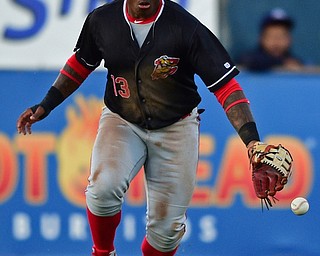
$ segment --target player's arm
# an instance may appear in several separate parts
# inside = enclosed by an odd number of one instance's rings
[[[36,122],[44,118],[49,115],[52,110],[59,105],[69,96],[75,91],[76,91],[83,82],[87,77],[93,70],[89,69],[83,65],[79,62],[74,53],[68,60],[64,66],[61,70],[55,81],[49,90],[44,98],[40,103],[33,106],[24,111],[20,116],[17,121],[17,129],[19,133],[27,134],[27,133],[31,134],[31,125]]]
[[[263,201],[268,209],[273,206],[277,199],[274,197],[277,192],[283,189],[291,173],[292,156],[288,150],[284,148],[279,144],[278,146],[261,143],[257,129],[249,104],[249,102],[240,86],[234,78],[225,85],[216,91],[214,93],[223,107],[230,122],[236,130],[247,147],[252,171],[252,180],[257,197],[261,199],[263,208]]]
[[[249,105],[249,101],[246,97],[243,91],[238,82],[234,78],[225,85],[216,91],[214,93],[222,107],[223,107],[230,122],[237,132],[247,147],[250,148],[255,142],[260,140],[256,125]]]

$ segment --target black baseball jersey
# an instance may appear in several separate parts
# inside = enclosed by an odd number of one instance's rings
[[[103,60],[108,72],[104,100],[107,107],[128,121],[147,129],[158,129],[174,123],[187,114],[200,103],[201,99],[194,80],[195,74],[199,75],[209,90],[213,92],[230,80],[239,73],[226,51],[214,34],[189,13],[176,3],[168,0],[163,0],[163,5],[141,48],[139,46],[125,12],[125,0],[116,0],[113,2],[99,7],[89,14],[84,24],[75,49],[77,59],[88,68],[95,69]]]

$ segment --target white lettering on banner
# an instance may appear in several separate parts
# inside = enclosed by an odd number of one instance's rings
[[[211,215],[207,215],[200,217],[198,223],[194,223],[188,219],[187,218],[186,225],[187,225],[186,232],[183,237],[182,241],[185,242],[192,238],[193,233],[193,225],[198,224],[199,230],[198,236],[199,240],[200,241],[206,244],[214,242],[218,237],[218,231],[216,225],[217,221],[215,217]]]
[[[47,240],[55,240],[59,237],[60,233],[61,226],[60,221],[60,216],[57,214],[44,214],[41,216],[40,227],[41,233],[43,237]]]
[[[5,11],[1,13],[0,32],[0,69],[59,69],[71,55],[85,18],[88,13],[95,8],[105,3],[112,2],[112,0],[85,0],[81,1],[71,0],[51,1],[53,0],[1,0],[0,5],[0,9]],[[174,0],[196,16],[215,33],[217,33],[218,15],[218,1],[206,0],[201,0],[201,4],[196,0]]]
[[[28,215],[24,213],[15,213],[17,214],[13,215],[13,226],[12,230],[14,238],[17,240],[24,240],[28,239],[31,235],[31,221],[29,215]]]
[[[87,229],[88,228],[87,219],[83,214],[71,214],[69,218],[69,236],[71,240],[85,240],[89,238],[88,236]]]
[[[201,241],[205,243],[210,243],[216,240],[218,235],[217,229],[216,226],[216,219],[214,216],[210,215],[205,215],[199,222],[199,226],[201,231],[199,235],[200,242]]]
[[[12,231],[13,239],[20,241],[38,239],[39,234],[43,241],[56,241],[63,236],[66,236],[62,232],[62,227],[63,217],[57,213],[43,213],[39,215],[40,222],[31,214],[18,212],[13,214],[12,215]],[[207,244],[214,242],[218,238],[217,221],[214,215],[197,215],[196,220],[193,220],[189,217],[186,222],[187,228],[182,241],[195,240],[196,235],[200,242]],[[87,241],[91,238],[89,228],[87,221],[86,215],[81,213],[71,213],[68,218],[68,238],[72,241]],[[121,230],[118,234],[122,240],[129,242],[139,239],[138,234],[138,227],[144,229],[145,223],[145,218],[144,216],[129,214],[122,215]],[[39,228],[37,225],[39,222]]]
[[[123,218],[124,232],[124,236],[125,240],[129,241],[133,241],[136,237],[136,221],[134,215],[128,214]]]

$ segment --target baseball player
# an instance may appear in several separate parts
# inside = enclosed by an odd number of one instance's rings
[[[96,9],[87,16],[75,48],[75,53],[69,58],[41,103],[29,108],[22,113],[17,122],[17,130],[24,135],[31,132],[31,126],[45,117],[77,89],[92,71],[96,69],[102,61],[108,72],[104,98],[105,106],[102,112],[98,130],[92,153],[89,183],[85,191],[88,217],[93,241],[93,256],[116,255],[114,241],[116,230],[121,218],[121,206],[130,184],[140,169],[144,167],[147,193],[146,234],[141,246],[143,256],[169,256],[174,255],[185,232],[186,212],[193,193],[198,159],[199,135],[199,111],[197,107],[201,100],[194,79],[195,74],[199,75],[207,87],[216,97],[221,104],[230,122],[248,148],[260,139],[247,99],[241,87],[234,77],[239,73],[225,49],[214,35],[194,17],[180,6],[169,0],[115,0]]]

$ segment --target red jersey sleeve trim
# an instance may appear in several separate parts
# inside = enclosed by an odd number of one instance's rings
[[[61,68],[60,73],[66,76],[72,80],[77,84],[79,85],[83,82],[79,80],[66,71],[67,70],[62,69]]]
[[[249,100],[246,98],[242,98],[244,99],[240,99],[233,102],[225,108],[225,112],[229,112],[227,111],[232,108],[234,106],[241,103],[245,103],[250,104]]]
[[[240,85],[235,78],[232,78],[230,81],[216,91],[214,93],[218,101],[221,105],[223,107],[226,100],[230,94],[236,91],[242,91],[242,89]]]
[[[91,70],[87,68],[78,61],[74,53],[68,60],[67,63],[75,72],[79,74],[81,78],[86,79],[93,70]]]

